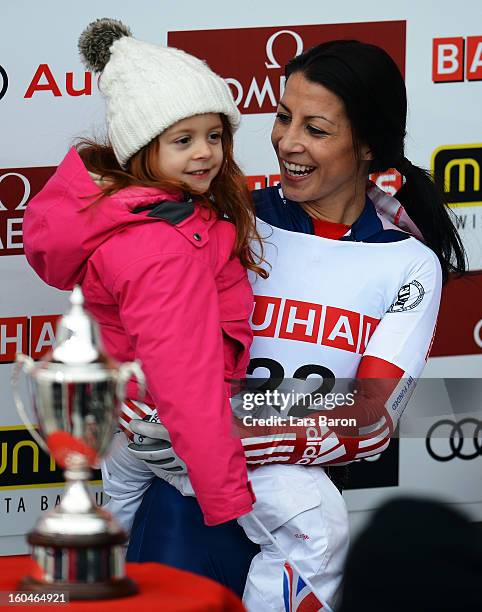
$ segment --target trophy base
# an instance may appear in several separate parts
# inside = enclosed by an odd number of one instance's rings
[[[28,591],[36,593],[63,592],[72,600],[89,600],[126,597],[139,592],[136,583],[125,575],[124,560],[124,544],[127,536],[121,531],[110,533],[83,535],[48,535],[34,531],[28,534],[27,540],[31,546],[32,567],[28,575],[22,579],[19,588],[24,591]]]
[[[116,580],[100,583],[72,583],[60,581],[56,581],[48,583],[36,580],[30,576],[25,576],[19,583],[18,590],[41,594],[56,592],[65,593],[70,600],[95,600],[119,598],[130,596],[138,593],[138,588],[135,582],[126,576]]]

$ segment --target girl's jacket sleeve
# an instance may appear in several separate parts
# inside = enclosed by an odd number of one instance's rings
[[[215,525],[238,517],[252,510],[253,497],[247,478],[246,464],[240,440],[233,435],[230,404],[225,387],[223,343],[217,290],[212,271],[205,263],[184,253],[157,254],[138,259],[111,278],[111,291],[119,307],[120,318],[146,374],[148,388],[156,404],[160,418],[170,432],[174,449],[187,465],[190,479],[208,525]],[[107,281],[104,269],[102,276]]]

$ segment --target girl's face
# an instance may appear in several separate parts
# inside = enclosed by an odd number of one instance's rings
[[[219,114],[211,113],[190,117],[177,122],[162,133],[158,138],[158,169],[165,177],[185,183],[195,192],[204,193],[208,190],[212,181],[220,170],[223,160],[222,136],[223,128]]]
[[[360,181],[363,187],[368,173],[368,161],[361,163],[358,169],[353,143],[351,126],[341,99],[325,87],[307,80],[301,73],[295,73],[288,79],[284,94],[279,104],[271,138],[279,161],[282,187],[285,197],[297,202],[307,202],[322,206],[328,202],[331,209],[339,203],[345,204],[353,199],[356,182]],[[361,146],[360,156],[361,160],[372,159],[368,147]]]

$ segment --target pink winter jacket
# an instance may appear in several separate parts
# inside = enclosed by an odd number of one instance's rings
[[[99,188],[89,174],[75,149],[71,149],[43,190],[28,203],[24,221],[24,246],[29,263],[44,281],[58,289],[71,290],[76,283],[82,286],[87,308],[98,321],[106,351],[119,362],[140,359],[146,376],[149,396],[141,399],[156,406],[160,417],[170,433],[175,450],[185,462],[207,525],[215,525],[238,517],[252,510],[253,497],[247,478],[246,465],[241,443],[232,435],[230,406],[225,378],[245,376],[252,336],[248,321],[253,298],[245,270],[237,258],[231,257],[235,236],[234,226],[197,207],[192,214],[176,225],[161,219],[147,216],[148,211],[133,213],[136,208],[181,197],[150,188],[130,187],[89,206],[99,195]],[[136,387],[128,386],[128,396],[136,400]]]

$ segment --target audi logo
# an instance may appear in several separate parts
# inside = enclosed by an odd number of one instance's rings
[[[8,76],[4,68],[0,65],[0,100],[3,98],[7,90],[8,86]]]
[[[470,460],[482,455],[482,421],[474,418],[466,418],[459,421],[455,421],[448,419],[443,419],[433,424],[428,431],[426,437],[426,448],[429,455],[435,460],[441,462],[445,462],[457,458],[464,460]],[[438,448],[434,450],[433,439],[435,438],[448,442],[445,449]],[[448,427],[449,429],[447,438],[441,432]],[[466,435],[470,429],[470,436]],[[440,433],[436,435],[438,430]],[[447,452],[441,452],[443,450]]]

